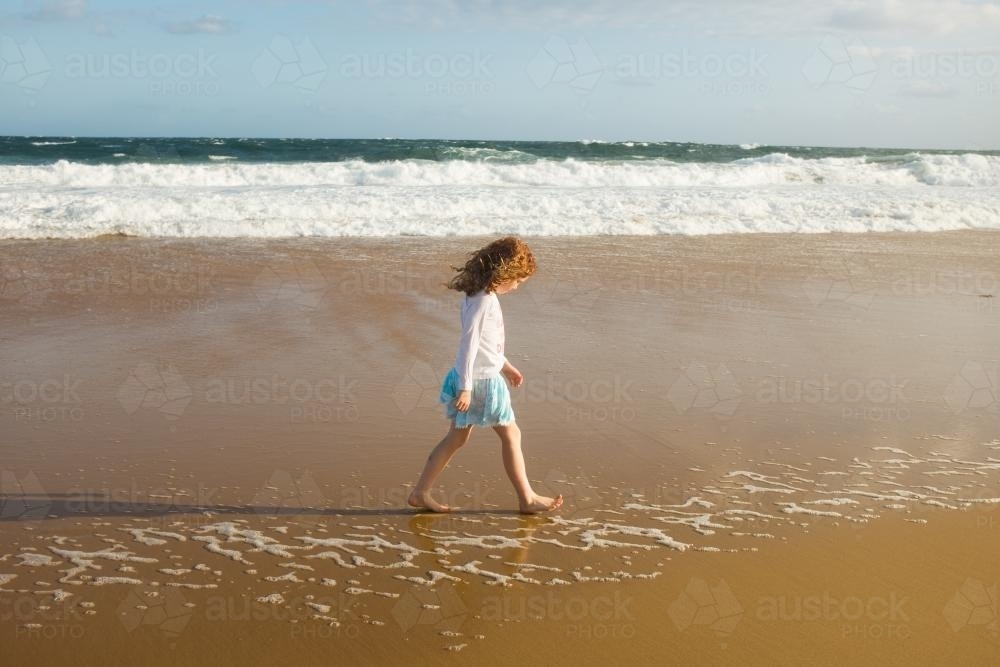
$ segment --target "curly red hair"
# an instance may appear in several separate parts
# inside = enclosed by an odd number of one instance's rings
[[[537,268],[533,254],[527,244],[518,237],[508,236],[497,240],[470,254],[468,261],[461,267],[452,267],[457,273],[447,284],[447,288],[462,292],[470,296],[482,291],[492,292],[499,285],[510,280],[526,278],[534,274]]]

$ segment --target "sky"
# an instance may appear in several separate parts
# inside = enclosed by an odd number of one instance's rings
[[[1000,1],[922,0],[831,0],[822,4],[788,0],[469,0],[212,0],[160,3],[143,0],[4,0],[0,12],[0,134],[62,136],[167,136],[580,140],[584,139],[1000,150]]]

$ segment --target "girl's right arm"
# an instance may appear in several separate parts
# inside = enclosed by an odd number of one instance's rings
[[[469,297],[463,307],[462,325],[463,329],[459,344],[459,350],[456,360],[456,368],[459,378],[459,391],[464,392],[471,392],[473,384],[473,371],[476,355],[478,351],[485,321],[487,309],[489,302],[483,293],[473,297]]]

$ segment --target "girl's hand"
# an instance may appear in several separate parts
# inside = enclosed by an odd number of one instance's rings
[[[511,365],[507,365],[502,371],[503,374],[514,388],[519,387],[523,382],[523,375],[516,368]]]
[[[471,390],[460,390],[454,404],[457,410],[461,412],[466,412],[469,408],[471,401]]]

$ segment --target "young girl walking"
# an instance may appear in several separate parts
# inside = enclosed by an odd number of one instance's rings
[[[423,471],[408,499],[409,505],[437,512],[448,512],[451,508],[434,500],[429,493],[435,481],[454,455],[469,439],[473,426],[492,427],[500,439],[505,470],[518,495],[520,511],[529,515],[561,507],[562,495],[552,498],[535,493],[527,478],[521,446],[521,433],[516,423],[505,378],[516,388],[522,384],[523,376],[504,356],[504,326],[498,296],[515,290],[536,271],[534,256],[523,241],[515,237],[506,237],[495,241],[475,252],[448,284],[449,288],[465,293],[461,310],[462,333],[454,366],[443,380],[440,396],[451,424],[449,431],[430,454]]]

